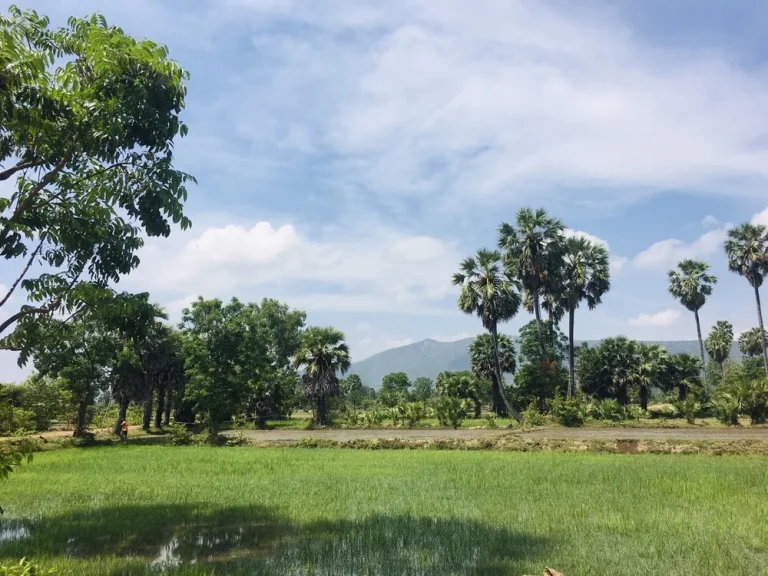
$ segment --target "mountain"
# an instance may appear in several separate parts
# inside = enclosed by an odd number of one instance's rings
[[[378,389],[384,376],[393,372],[406,372],[411,380],[420,377],[428,377],[434,380],[439,372],[446,370],[467,370],[471,367],[468,349],[474,338],[468,338],[453,342],[440,342],[429,339],[404,346],[386,350],[358,362],[353,363],[349,372],[358,374],[365,385]],[[698,341],[653,341],[647,343],[661,345],[672,354],[686,352],[699,355]],[[741,356],[735,341],[730,357],[738,360]],[[599,345],[599,341],[585,341],[591,346]],[[577,341],[577,346],[583,342]]]

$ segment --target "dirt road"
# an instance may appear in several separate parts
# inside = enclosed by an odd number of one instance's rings
[[[548,428],[530,431],[512,431],[496,429],[460,429],[456,430],[442,429],[359,429],[337,430],[271,430],[265,431],[255,430],[241,431],[244,435],[253,440],[263,442],[294,442],[305,438],[322,439],[337,441],[388,439],[421,440],[456,439],[471,439],[511,433],[526,438],[582,440],[618,440],[625,439],[648,440],[716,440],[721,441],[744,440],[768,440],[768,428],[701,429],[645,428]],[[229,431],[224,434],[232,435],[242,433],[237,431]]]

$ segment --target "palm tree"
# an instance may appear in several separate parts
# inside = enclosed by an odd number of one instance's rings
[[[541,331],[541,309],[540,298],[545,287],[550,286],[551,275],[560,268],[565,226],[559,219],[548,216],[545,209],[533,210],[529,208],[523,208],[517,213],[515,226],[503,222],[499,229],[499,246],[504,252],[504,260],[511,270],[515,270],[523,286],[532,298],[540,344],[543,352],[544,346]]]
[[[703,370],[706,361],[699,317],[699,311],[706,301],[706,297],[712,294],[712,286],[718,281],[715,276],[708,274],[709,265],[703,262],[687,259],[678,264],[678,269],[669,271],[668,275],[669,281],[669,292],[680,301],[683,306],[694,313],[696,324],[702,368]]]
[[[730,356],[732,348],[734,335],[733,334],[733,326],[728,321],[717,321],[711,330],[705,342],[705,347],[710,358],[722,368],[724,363]]]
[[[490,381],[492,385],[493,409],[499,415],[506,415],[506,408],[499,391],[502,385],[497,381],[496,368],[496,357],[494,351],[493,340],[491,334],[480,334],[469,346],[471,369],[477,377]],[[514,373],[516,369],[516,351],[512,339],[504,334],[498,334],[498,350],[501,373]]]
[[[761,336],[759,328],[753,328],[742,333],[739,337],[738,341],[740,350],[744,356],[752,358],[761,354],[762,346],[765,337],[765,333]]]
[[[637,345],[636,354],[636,361],[633,365],[634,370],[633,379],[639,392],[641,408],[647,411],[649,392],[654,385],[658,385],[660,379],[667,365],[668,359],[668,353],[666,349],[659,345],[641,344]]]
[[[564,247],[563,264],[561,273],[562,299],[563,307],[568,310],[569,318],[569,353],[570,375],[568,395],[575,394],[575,363],[574,330],[575,310],[579,305],[581,301],[586,301],[590,311],[601,303],[601,298],[610,288],[610,274],[609,255],[607,249],[603,246],[592,242],[584,238],[573,237],[567,240]]]
[[[725,250],[727,255],[729,269],[746,278],[754,290],[761,340],[762,351],[766,375],[768,375],[768,347],[766,343],[759,292],[765,276],[768,272],[768,227],[762,225],[744,224],[728,231],[728,238],[725,243]]]
[[[700,374],[702,370],[701,361],[695,354],[685,353],[679,353],[669,357],[668,370],[671,372],[672,380],[678,387],[678,401],[685,401],[691,388],[700,384]]]
[[[496,374],[494,394],[498,393],[508,411],[517,421],[521,421],[521,415],[509,404],[503,385],[503,374],[499,354],[498,324],[509,320],[517,314],[520,306],[520,297],[517,284],[507,268],[502,265],[501,255],[498,251],[480,250],[475,257],[466,258],[460,265],[460,271],[453,276],[453,284],[462,287],[458,302],[458,308],[466,314],[477,315],[481,320],[484,328],[489,331],[492,341]]]
[[[343,332],[331,327],[308,327],[302,334],[299,347],[294,356],[293,364],[296,369],[304,368],[302,379],[305,393],[315,401],[315,424],[323,426],[327,424],[326,409],[326,399],[338,393],[339,381],[338,374],[345,375],[351,364],[349,350]]]

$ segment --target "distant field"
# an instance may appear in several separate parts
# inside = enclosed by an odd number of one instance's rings
[[[3,485],[0,500],[7,513],[0,535],[0,561],[27,556],[72,575],[210,574],[343,575],[540,574],[547,565],[567,575],[726,575],[766,573],[768,558],[768,460],[755,457],[642,456],[478,452],[370,451],[180,447],[118,445],[108,448],[74,449],[43,453]]]

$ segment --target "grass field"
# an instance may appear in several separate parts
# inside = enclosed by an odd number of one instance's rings
[[[480,452],[366,451],[143,446],[120,445],[108,448],[74,449],[43,453],[1,487],[0,500],[7,513],[0,531],[0,564],[12,558],[31,557],[66,574],[98,575],[183,574],[249,574],[344,575],[540,574],[547,565],[567,575],[732,575],[768,574],[768,459],[754,457],[642,456]]]

